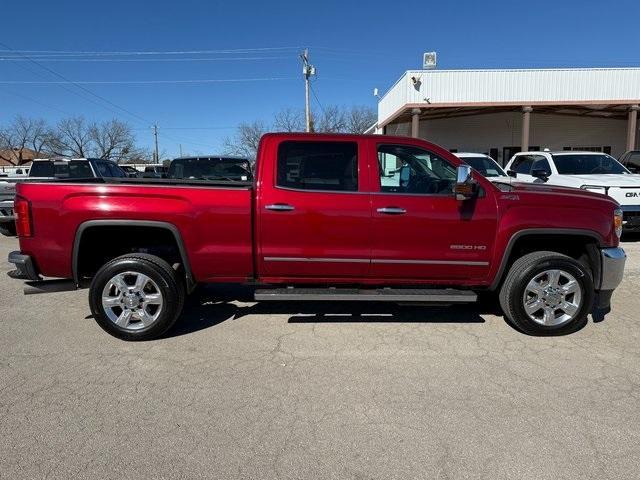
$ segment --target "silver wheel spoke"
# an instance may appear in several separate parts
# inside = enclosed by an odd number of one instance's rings
[[[125,328],[128,326],[131,319],[132,313],[130,310],[123,310],[115,322],[118,326]]]
[[[532,315],[540,310],[544,305],[543,301],[540,299],[538,299],[530,303],[525,303],[525,311],[530,315]]]
[[[155,294],[146,294],[144,298],[144,302],[145,304],[154,305],[162,305],[163,301],[162,299],[162,295],[158,293],[153,293]]]
[[[545,325],[553,325],[555,322],[555,311],[553,308],[549,307],[544,307],[544,312],[543,321]]]
[[[565,295],[573,293],[575,293],[579,287],[579,286],[578,282],[574,280],[570,280],[569,282],[561,286],[562,290]]]
[[[560,309],[568,315],[572,316],[576,314],[579,309],[580,308],[576,305],[565,301],[559,307]]]
[[[141,274],[138,274],[134,286],[134,291],[138,292],[142,292],[150,279],[145,275]]]
[[[120,292],[121,293],[126,293],[128,290],[128,286],[126,283],[122,274],[120,274],[111,279],[110,283],[114,285]]]
[[[548,272],[548,283],[550,286],[557,287],[559,286],[559,282],[561,273],[559,270],[552,270]]]
[[[543,293],[543,287],[534,279],[532,279],[528,284],[525,290],[535,294],[536,296],[540,297]]]
[[[144,327],[145,327],[151,324],[155,320],[155,316],[151,316],[144,308],[137,310],[136,314],[140,320]]]
[[[102,301],[104,306],[113,307],[117,306],[121,306],[121,297],[119,296],[117,297],[103,297]]]

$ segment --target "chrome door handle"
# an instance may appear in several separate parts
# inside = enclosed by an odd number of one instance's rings
[[[286,204],[279,203],[277,204],[270,204],[265,206],[265,209],[275,211],[292,211],[296,208],[294,206]]]
[[[405,214],[406,210],[402,208],[398,207],[385,207],[381,208],[378,208],[377,211],[379,213],[393,215],[398,215]]]

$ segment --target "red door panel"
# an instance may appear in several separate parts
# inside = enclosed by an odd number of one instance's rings
[[[493,251],[497,220],[497,207],[491,186],[486,184],[478,198],[458,202],[453,194],[457,167],[461,161],[435,145],[431,151],[422,142],[413,144],[409,141],[376,145],[369,149],[372,155],[371,182],[373,186],[372,201],[373,226],[371,278],[376,279],[394,279],[402,283],[416,281],[433,283],[480,279],[484,279],[488,274]],[[487,183],[486,179],[479,179],[480,185]]]
[[[496,208],[492,199],[483,198],[464,202],[456,201],[453,196],[390,195],[381,193],[373,195],[373,236],[371,276],[375,278],[426,279],[434,281],[467,278],[483,278],[488,274],[489,264],[492,255],[496,224]],[[403,209],[405,214],[387,214],[377,211],[389,207]]]
[[[257,206],[259,243],[258,266],[261,276],[269,278],[365,278],[369,272],[371,249],[371,211],[368,169],[364,160],[364,149],[361,141],[340,142],[333,138],[324,142],[320,136],[311,141],[297,141],[289,139],[281,142],[272,141],[265,153],[263,183]]]

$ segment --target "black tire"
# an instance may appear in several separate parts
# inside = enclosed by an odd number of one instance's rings
[[[8,222],[0,224],[0,233],[5,236],[16,236],[17,232],[16,231],[16,227],[15,223],[11,222]]]
[[[106,264],[97,272],[92,281],[89,291],[89,302],[91,311],[98,325],[107,332],[117,338],[128,341],[140,341],[149,340],[159,337],[172,327],[182,311],[185,299],[185,287],[184,282],[173,268],[165,261],[158,257],[148,254],[136,253],[117,257]],[[157,317],[150,325],[135,330],[120,327],[110,319],[103,305],[102,299],[103,291],[108,282],[118,274],[124,272],[136,272],[147,276],[154,282],[162,296],[163,302]]]
[[[584,327],[587,322],[587,317],[592,308],[595,295],[593,278],[592,273],[588,267],[568,256],[556,252],[542,251],[528,254],[516,260],[511,267],[500,290],[499,297],[501,307],[507,319],[518,329],[526,334],[540,336],[565,335],[576,331]],[[558,325],[543,325],[531,319],[525,310],[524,297],[527,286],[532,279],[548,270],[560,270],[573,276],[580,286],[582,298],[580,306],[576,313],[565,323]]]

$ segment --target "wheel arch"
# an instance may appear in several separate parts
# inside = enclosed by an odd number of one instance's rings
[[[119,220],[105,219],[103,220],[91,220],[83,222],[78,226],[74,239],[72,257],[72,272],[74,282],[79,286],[82,280],[80,271],[81,261],[81,255],[83,246],[82,242],[87,232],[96,229],[101,229],[125,227],[134,227],[164,232],[172,237],[184,271],[187,289],[189,291],[193,290],[196,284],[192,271],[186,249],[179,229],[172,223],[160,221],[140,220]]]
[[[489,288],[492,291],[498,289],[506,276],[509,266],[522,255],[518,247],[528,242],[562,240],[566,246],[568,240],[579,240],[573,247],[582,247],[593,273],[595,285],[599,285],[599,280],[601,276],[601,263],[598,248],[604,245],[603,238],[595,232],[582,229],[542,229],[526,229],[517,232],[510,237],[494,279]],[[547,243],[539,243],[537,250],[548,250],[566,254],[566,249],[556,247]],[[525,250],[523,254],[529,253],[535,249],[529,251]]]

